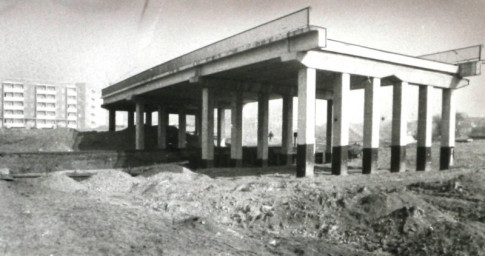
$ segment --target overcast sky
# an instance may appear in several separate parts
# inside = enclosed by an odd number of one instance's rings
[[[311,23],[327,28],[328,38],[409,55],[418,55],[485,43],[485,0],[327,0],[304,1],[262,0],[184,0],[160,1],[150,0],[147,6],[144,0],[0,0],[0,76],[2,80],[19,78],[45,81],[86,82],[99,89],[130,75],[231,35],[307,6],[311,6]],[[485,107],[485,78],[471,78],[471,85],[458,91],[458,110],[477,116]]]

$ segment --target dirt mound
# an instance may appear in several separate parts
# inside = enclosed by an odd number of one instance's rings
[[[64,192],[73,192],[82,191],[86,190],[86,187],[82,184],[76,181],[65,174],[63,173],[57,172],[53,172],[55,173],[52,173],[46,177],[39,178],[39,182],[41,186],[42,186],[49,189],[56,190]]]
[[[88,189],[94,191],[104,193],[125,193],[130,191],[134,185],[138,184],[139,180],[126,173],[122,171],[116,170],[100,170],[98,173],[83,181],[82,182]]]
[[[78,132],[72,129],[62,128],[56,129],[0,129],[0,141],[2,142],[0,145],[0,152],[32,152],[41,151],[45,152],[68,151],[73,151],[73,147]]]

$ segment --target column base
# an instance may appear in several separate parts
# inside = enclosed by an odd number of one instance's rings
[[[323,162],[327,163],[331,163],[332,161],[332,152],[325,152],[325,161]]]
[[[400,146],[391,146],[391,172],[402,172],[406,170],[406,146],[402,146],[398,145]]]
[[[297,145],[297,165],[296,176],[299,177],[304,177],[313,176],[314,172],[314,144],[305,144],[303,145]]]
[[[256,161],[256,165],[259,167],[268,167],[268,159],[257,159]]]
[[[242,159],[230,159],[230,166],[233,167],[239,168],[243,166],[243,162]]]
[[[344,146],[337,146],[332,148],[332,174],[335,175],[347,175],[348,171],[348,145]]]
[[[416,170],[419,171],[427,171],[431,170],[431,147],[417,147],[416,164]]]
[[[201,168],[213,168],[214,166],[214,160],[202,159],[201,162]]]
[[[364,148],[363,151],[363,156],[362,160],[363,162],[362,173],[365,174],[370,174],[378,169],[378,148]]]
[[[451,166],[453,166],[454,158],[454,147],[441,147],[440,150],[440,170],[446,170],[450,169]]]

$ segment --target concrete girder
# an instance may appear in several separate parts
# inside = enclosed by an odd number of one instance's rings
[[[309,51],[307,52],[294,55],[295,58],[307,67],[322,70],[341,73],[346,73],[368,77],[385,78],[383,77],[395,76],[402,80],[412,84],[427,85],[442,88],[454,88],[468,84],[468,80],[458,77],[457,74],[434,71],[396,64],[389,63],[376,60],[362,58],[355,56],[350,56],[331,52],[317,51]]]

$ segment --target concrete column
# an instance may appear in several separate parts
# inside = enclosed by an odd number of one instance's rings
[[[159,149],[166,149],[167,143],[167,133],[168,117],[168,113],[166,107],[159,105],[158,108],[158,118],[157,133],[158,137],[157,144]]]
[[[146,117],[145,118],[145,124],[147,127],[151,127],[152,125],[152,112],[148,110],[145,113]]]
[[[210,88],[202,88],[202,121],[201,138],[202,168],[209,168],[214,166],[214,108],[212,92]]]
[[[406,82],[400,82],[393,85],[393,102],[392,125],[391,159],[391,172],[401,172],[406,170],[406,157],[407,135],[407,124],[408,120],[407,111],[408,106],[404,105],[408,103],[407,98],[409,84]]]
[[[333,123],[333,100],[327,100],[327,106],[326,133],[326,142],[325,159],[325,163],[331,163],[332,161],[332,143]]]
[[[315,148],[315,113],[316,91],[316,70],[309,68],[303,68],[299,70],[298,77],[298,120],[297,165],[296,176],[299,177],[314,176],[314,166],[315,158],[314,154]]]
[[[181,107],[178,114],[178,148],[181,149],[186,148],[186,113],[185,108]]]
[[[144,123],[144,103],[140,102],[137,102],[136,105],[136,150],[142,150],[145,148]]]
[[[432,120],[431,105],[430,98],[432,98],[433,87],[429,86],[423,86],[419,86],[418,112],[417,143],[416,166],[416,171],[426,171],[431,170],[431,157],[432,135]]]
[[[231,150],[230,148],[231,156],[231,166],[237,167],[241,167],[243,159],[242,144],[242,139],[243,105],[243,94],[240,90],[234,93],[234,98],[231,110]]]
[[[293,162],[293,155],[292,157],[293,151],[293,95],[284,95],[283,98],[282,122],[283,127],[282,128],[282,145],[281,160],[282,158],[281,164],[286,165],[291,165]]]
[[[332,167],[332,175],[346,175],[347,171],[349,134],[349,109],[350,79],[350,74],[343,73],[338,75],[334,82],[334,87],[333,85],[334,92],[333,105],[334,103],[333,111],[334,115],[333,134]]]
[[[442,89],[442,105],[441,128],[441,137],[440,160],[440,170],[446,170],[453,166],[454,160],[455,133],[456,113],[455,98],[455,94],[453,89]]]
[[[135,122],[134,118],[135,114],[134,116],[134,111],[130,111],[132,110],[128,111],[128,128],[130,128],[134,127],[134,120]]]
[[[217,146],[220,147],[222,146],[222,142],[225,136],[225,110],[223,107],[219,107],[217,110]]]
[[[115,131],[116,129],[116,110],[114,109],[109,109],[109,131]]]
[[[372,83],[365,88],[364,117],[364,125],[363,162],[363,174],[369,174],[376,171],[378,168],[378,160],[379,138],[380,116],[380,106],[379,101],[381,101],[379,91],[380,91],[381,79],[379,78],[373,78]]]
[[[258,115],[257,138],[257,165],[261,167],[267,167],[268,163],[268,135],[269,129],[268,131],[269,113],[269,96],[268,92],[261,92],[258,96]]]

